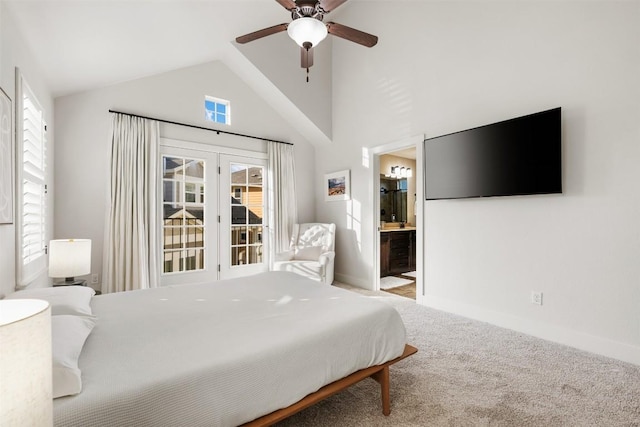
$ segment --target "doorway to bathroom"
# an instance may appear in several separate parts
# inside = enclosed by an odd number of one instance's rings
[[[376,227],[375,289],[395,294],[421,302],[423,294],[422,268],[423,262],[422,212],[423,208],[422,197],[422,150],[423,137],[415,137],[407,140],[389,144],[372,149],[374,164],[374,209],[373,216]]]
[[[380,155],[380,180],[379,184],[380,192],[380,290],[416,300],[416,295],[416,208],[417,200],[415,171],[416,167],[416,150],[414,146],[406,149]]]

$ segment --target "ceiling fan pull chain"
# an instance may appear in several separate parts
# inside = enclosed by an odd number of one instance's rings
[[[306,68],[307,73],[306,80],[307,84],[309,81],[309,67]]]

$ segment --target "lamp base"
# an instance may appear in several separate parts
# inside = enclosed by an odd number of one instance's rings
[[[68,278],[63,282],[58,282],[53,284],[54,287],[61,286],[87,286],[87,284],[86,280],[74,280],[74,278]]]

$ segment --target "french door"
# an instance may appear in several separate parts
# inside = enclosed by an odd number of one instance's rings
[[[220,167],[221,171],[219,184],[220,192],[220,256],[221,278],[237,277],[261,272],[268,270],[267,257],[268,242],[266,230],[266,160],[252,159],[238,156],[220,155]]]
[[[167,285],[209,282],[227,278],[249,275],[268,270],[266,234],[266,160],[261,152],[246,156],[225,154],[213,151],[215,147],[189,143],[179,144],[190,148],[182,148],[168,143],[161,146],[162,205],[160,209],[161,220],[161,285]]]

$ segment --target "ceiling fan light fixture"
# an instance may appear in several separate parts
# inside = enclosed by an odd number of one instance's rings
[[[306,49],[305,43],[311,43],[312,48],[316,46],[327,36],[328,32],[326,25],[317,19],[309,17],[304,17],[293,20],[288,26],[287,31],[288,35],[301,47],[305,47]]]

